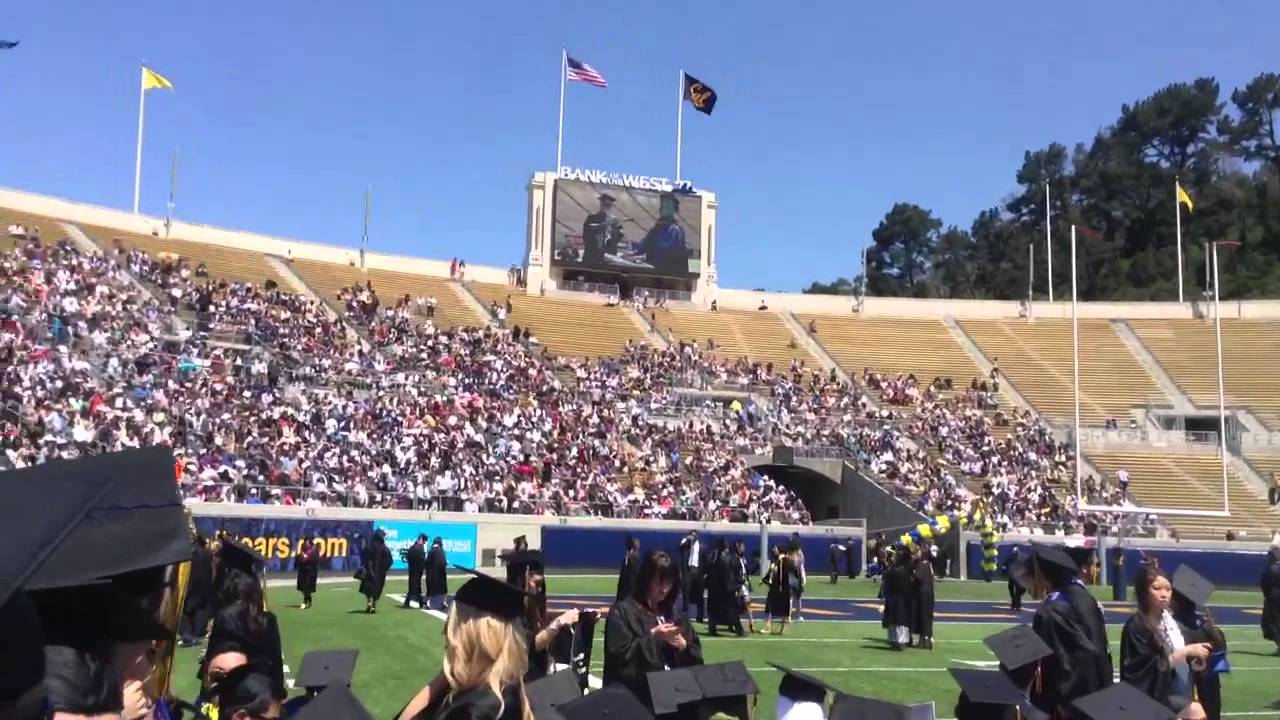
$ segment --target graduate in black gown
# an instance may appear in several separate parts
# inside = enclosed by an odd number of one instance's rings
[[[526,611],[529,596],[519,588],[499,579],[468,571],[476,575],[457,590],[445,628],[445,656],[442,671],[395,716],[401,720],[526,720],[526,702],[523,677],[527,669],[527,653],[523,626],[520,619]],[[496,694],[491,687],[500,688]]]
[[[1031,588],[1034,597],[1044,597],[1037,610],[1031,627],[1053,652],[1040,663],[1040,676],[1032,683],[1032,678],[1020,676],[1016,670],[1012,674],[1019,687],[1031,686],[1031,702],[1042,711],[1052,714],[1070,714],[1070,702],[1108,687],[1113,683],[1113,670],[1102,609],[1079,578],[1080,563],[1061,548],[1035,543],[1026,560],[1011,570],[1020,586]]]
[[[638,571],[640,556],[639,540],[628,534],[624,542],[624,559],[620,568],[615,597],[615,603],[631,595],[633,591],[636,575]]]
[[[1264,598],[1261,626],[1263,637],[1276,644],[1276,654],[1280,655],[1280,547],[1271,547],[1267,554],[1267,563],[1260,580],[1260,588]]]
[[[407,550],[405,558],[408,570],[408,586],[403,603],[403,607],[409,608],[411,601],[416,600],[420,608],[424,607],[423,590],[423,579],[426,563],[426,549],[427,535],[419,534],[415,541]]]
[[[526,682],[532,682],[548,675],[552,664],[551,646],[561,630],[578,622],[578,609],[572,609],[558,615],[553,619],[547,615],[547,589],[543,559],[540,550],[513,551],[506,555],[506,579],[509,584],[520,589],[527,594],[526,608],[523,615],[527,656],[527,671],[524,678]]]
[[[906,547],[898,546],[893,554],[890,567],[885,571],[881,589],[883,600],[882,626],[887,630],[891,650],[900,651],[910,642],[910,629],[914,623],[913,610],[913,577],[911,567],[911,553]]]
[[[767,588],[765,607],[766,616],[765,633],[783,634],[790,615],[790,594],[787,582],[789,560],[780,547],[776,545],[770,549],[770,563],[768,569],[762,579]]]
[[[1206,718],[1204,710],[1193,698],[1192,662],[1204,663],[1212,652],[1210,643],[1189,643],[1185,641],[1170,611],[1172,600],[1172,585],[1167,575],[1155,563],[1142,566],[1137,575],[1134,587],[1138,610],[1126,623],[1122,631],[1120,657],[1120,679],[1177,713],[1180,718]]]
[[[223,542],[219,552],[220,562],[216,603],[219,608],[210,632],[206,664],[217,649],[232,646],[244,653],[249,661],[266,668],[280,697],[285,696],[282,650],[279,627],[275,614],[266,609],[263,590],[258,573],[264,559],[251,548],[228,537]]]
[[[301,546],[294,562],[296,573],[296,589],[302,594],[303,598],[300,609],[309,609],[312,605],[312,596],[316,591],[320,559],[319,548],[312,537],[303,538]]]
[[[1015,580],[1014,574],[1011,572],[1011,568],[1016,567],[1022,560],[1019,547],[1014,545],[1010,554],[1000,566],[1001,571],[1005,573],[1007,580],[1008,592],[1010,600],[1010,608],[1015,611],[1022,611],[1022,599],[1028,589],[1023,587]]]
[[[187,589],[179,631],[181,646],[193,646],[202,640],[208,625],[209,612],[214,580],[213,556],[204,537],[197,535],[196,545],[193,549]]]
[[[915,560],[913,570],[913,614],[912,633],[918,637],[917,647],[933,650],[933,633],[935,606],[934,567],[927,552],[923,553]]]
[[[426,558],[425,579],[426,603],[427,608],[438,606],[440,611],[447,611],[447,597],[448,593],[447,572],[447,560],[442,538],[437,536],[433,541]]]
[[[1173,587],[1172,615],[1186,644],[1207,643],[1211,645],[1211,653],[1208,661],[1203,664],[1191,663],[1194,691],[1193,698],[1199,701],[1209,720],[1220,720],[1222,711],[1222,697],[1220,671],[1225,669],[1227,645],[1225,635],[1216,625],[1208,614],[1207,602],[1214,586],[1188,566],[1184,564],[1176,570],[1172,579]]]
[[[700,641],[688,619],[674,616],[674,604],[678,593],[679,571],[671,557],[663,551],[653,550],[645,554],[641,562],[633,595],[614,604],[608,613],[605,630],[603,680],[605,684],[618,683],[626,687],[646,708],[653,709],[646,673],[703,664]]]
[[[741,576],[741,566],[736,555],[724,539],[720,538],[717,542],[708,580],[708,636],[717,636],[717,626],[725,626],[736,635],[740,636],[744,634],[741,624],[741,610],[739,590],[744,580]]]
[[[359,592],[366,597],[366,613],[375,613],[377,602],[383,592],[387,574],[393,563],[390,552],[385,543],[385,533],[381,530],[376,530],[368,546],[363,549],[361,557]]]

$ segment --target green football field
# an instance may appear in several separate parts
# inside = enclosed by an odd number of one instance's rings
[[[811,672],[847,692],[899,702],[935,702],[938,718],[952,718],[957,692],[946,667],[979,667],[994,660],[981,640],[1015,621],[985,622],[938,619],[935,651],[910,649],[897,653],[888,650],[878,621],[815,620],[787,626],[786,635],[702,638],[706,661],[744,660],[760,687],[756,718],[771,720],[780,675],[767,664],[774,662]],[[306,650],[356,648],[361,651],[352,687],[376,718],[389,718],[441,667],[443,621],[418,609],[404,610],[398,606],[404,580],[393,576],[376,615],[366,615],[354,581],[322,584],[311,610],[298,609],[300,598],[290,585],[269,588],[269,603],[279,617],[287,666],[292,674]],[[1224,678],[1225,714],[1230,717],[1275,717],[1280,714],[1280,658],[1255,623],[1226,626],[1233,672]],[[564,595],[613,595],[613,577],[551,576],[548,581],[554,605],[574,600],[555,600]],[[1007,602],[1004,583],[945,581],[937,585],[938,599]],[[867,580],[845,581],[833,586],[823,580],[811,582],[805,598],[866,598],[865,607],[875,603],[876,585]],[[202,648],[179,650],[174,679],[177,695],[190,699],[196,694],[195,665]],[[1257,606],[1261,600],[1256,592],[1219,591],[1213,598],[1214,606]],[[599,675],[603,658],[603,623],[597,626],[592,673]],[[1120,623],[1111,623],[1112,655],[1118,663]],[[1109,589],[1095,588],[1097,596],[1109,599]],[[461,583],[461,578],[450,578],[451,588]],[[1021,619],[1030,622],[1029,611]]]

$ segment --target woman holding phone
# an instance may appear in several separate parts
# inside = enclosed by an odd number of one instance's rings
[[[1211,652],[1211,643],[1187,643],[1170,610],[1173,592],[1172,585],[1166,573],[1154,564],[1148,564],[1140,570],[1135,581],[1135,591],[1138,610],[1124,626],[1121,639],[1121,679],[1177,713],[1178,718],[1201,720],[1207,716],[1200,703],[1192,700],[1192,665],[1203,666]]]
[[[604,684],[619,683],[627,687],[640,702],[652,710],[646,673],[702,664],[703,660],[698,637],[686,619],[672,616],[680,579],[678,568],[667,553],[655,549],[646,554],[640,563],[633,594],[616,603],[609,611],[605,631]]]

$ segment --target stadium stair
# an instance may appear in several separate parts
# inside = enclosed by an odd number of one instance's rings
[[[854,382],[848,373],[827,351],[816,335],[809,333],[807,327],[803,326],[792,312],[784,309],[778,312],[796,340],[801,345],[829,371],[834,370],[842,381],[850,383]]]
[[[667,349],[671,346],[668,338],[659,332],[652,319],[646,316],[628,303],[621,304],[629,317],[645,335],[646,341],[656,348]]]
[[[1111,324],[1117,335],[1126,345],[1160,387],[1167,397],[1173,401],[1173,409],[1177,412],[1192,412],[1195,408],[1191,400],[1174,381],[1124,320],[1112,320]]]
[[[1280,322],[1273,320],[1248,320],[1224,318],[1222,322],[1223,372],[1226,400],[1229,406],[1245,406],[1270,430],[1280,430],[1280,373],[1275,372],[1280,354]],[[1204,320],[1129,320],[1128,325],[1174,381],[1197,406],[1203,409],[1216,408],[1218,403],[1215,326],[1211,318]]]
[[[289,264],[293,272],[342,318],[347,312],[338,295],[344,288],[371,283],[382,304],[392,306],[406,294],[413,298],[432,296],[438,301],[433,324],[441,328],[484,325],[488,321],[476,312],[460,295],[454,281],[440,277],[371,268],[363,270],[355,266],[294,258]]]

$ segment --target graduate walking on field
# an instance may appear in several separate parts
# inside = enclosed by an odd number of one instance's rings
[[[883,601],[882,625],[887,631],[889,644],[892,650],[901,651],[911,642],[910,631],[914,623],[912,609],[913,581],[910,551],[901,546],[893,555],[889,569],[885,571],[881,590]]]
[[[299,609],[309,609],[312,605],[312,596],[316,592],[319,564],[319,548],[312,537],[303,538],[301,546],[294,562],[294,568],[296,572],[296,588],[302,595],[302,602]]]
[[[447,598],[448,594],[447,571],[448,563],[442,538],[437,536],[433,539],[431,547],[426,556],[425,571],[426,609],[436,608],[443,612],[448,610]]]
[[[917,647],[933,650],[933,632],[935,605],[934,568],[928,553],[923,553],[915,562],[912,573],[914,594],[912,631],[918,638]]]
[[[414,543],[408,548],[405,558],[408,570],[408,586],[403,604],[405,608],[410,607],[411,601],[416,600],[420,608],[424,608],[423,589],[423,580],[426,564],[426,549],[427,535],[419,534]]]

